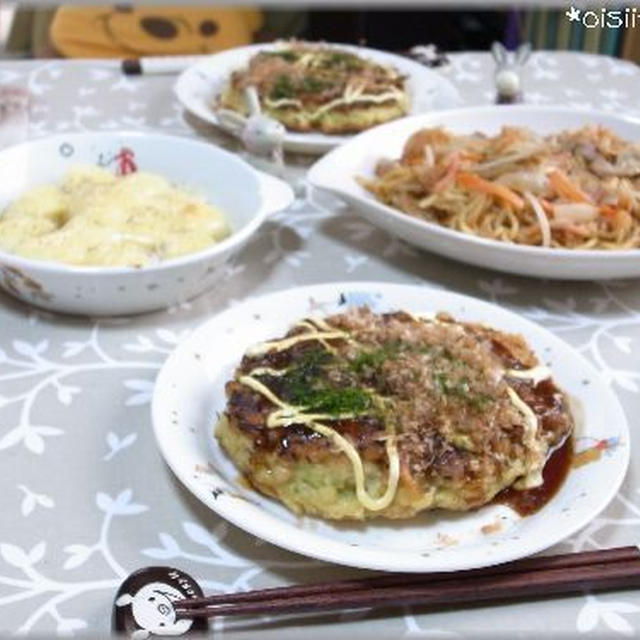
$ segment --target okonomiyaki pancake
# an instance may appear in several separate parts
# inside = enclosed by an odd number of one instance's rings
[[[405,85],[405,79],[396,69],[382,65],[352,52],[331,46],[300,42],[284,42],[274,49],[260,51],[251,57],[246,68],[233,72],[228,83],[217,100],[218,107],[248,114],[244,91],[249,85],[256,88],[262,112],[279,121],[290,131],[304,132],[317,131],[327,134],[339,134],[356,133],[407,114],[410,100]]]
[[[483,325],[458,322],[444,313],[428,319],[404,312],[377,314],[365,307],[322,319],[310,318],[298,322],[284,337],[253,346],[246,353],[227,386],[227,408],[216,429],[216,437],[241,472],[254,488],[283,502],[292,511],[330,519],[407,518],[430,508],[463,511],[483,506],[504,488],[528,489],[542,484],[542,470],[550,452],[571,434],[573,423],[566,398],[520,336],[497,331]]]

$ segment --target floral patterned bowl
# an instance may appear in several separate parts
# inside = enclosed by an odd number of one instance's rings
[[[118,315],[144,312],[177,304],[201,293],[223,279],[228,262],[257,230],[268,215],[289,206],[294,198],[291,188],[280,180],[255,170],[236,156],[213,145],[175,136],[136,132],[89,132],[49,137],[31,141],[0,151],[0,211],[23,192],[37,185],[57,182],[70,167],[77,164],[97,164],[121,174],[141,169],[159,174],[200,194],[224,213],[232,229],[231,235],[221,242],[199,252],[140,268],[122,267],[79,267],[21,257],[0,250],[0,287],[13,296],[37,306],[61,312],[85,315]]]

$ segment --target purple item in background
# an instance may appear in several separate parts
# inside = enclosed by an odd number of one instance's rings
[[[503,40],[503,42],[506,48],[511,51],[515,49],[520,45],[521,41],[520,16],[519,12],[514,9],[509,11],[506,22]]]

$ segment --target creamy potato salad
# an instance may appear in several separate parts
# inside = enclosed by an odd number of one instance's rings
[[[79,166],[71,169],[59,185],[45,185],[31,189],[8,206],[0,215],[0,249],[26,257],[53,261],[79,266],[141,267],[201,250],[227,237],[230,229],[222,213],[199,197],[172,185],[163,177],[150,173],[138,172],[119,177],[99,167]]]

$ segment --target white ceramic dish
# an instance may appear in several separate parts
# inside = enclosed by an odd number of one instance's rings
[[[152,406],[153,423],[158,446],[169,466],[193,494],[224,518],[251,533],[274,544],[305,555],[340,564],[372,569],[413,572],[461,570],[509,561],[541,551],[575,533],[599,513],[615,495],[623,479],[629,461],[629,435],[625,416],[614,394],[585,359],[564,342],[541,327],[513,313],[477,299],[419,286],[370,283],[336,283],[294,289],[246,301],[212,318],[187,338],[167,360],[157,379]],[[598,461],[573,470],[557,494],[538,513],[522,519],[507,506],[492,505],[464,514],[431,513],[404,522],[372,521],[365,525],[331,523],[308,517],[298,517],[278,503],[246,488],[238,481],[238,472],[211,435],[217,415],[225,408],[224,386],[248,345],[282,334],[295,320],[308,315],[324,315],[343,309],[349,304],[367,304],[376,311],[405,309],[416,312],[447,310],[457,318],[485,322],[504,330],[522,333],[541,359],[550,364],[555,381],[570,394],[577,407],[577,447],[583,450],[605,439],[611,446]]]
[[[0,213],[16,196],[37,185],[58,182],[70,167],[77,164],[100,164],[116,171],[130,160],[140,169],[163,175],[173,183],[196,192],[223,212],[233,231],[227,239],[202,251],[139,269],[128,268],[77,267],[26,258],[0,251],[0,286],[9,293],[32,304],[52,310],[85,315],[113,315],[137,313],[165,307],[191,298],[212,286],[222,277],[223,267],[258,228],[268,214],[287,207],[293,200],[293,192],[287,184],[254,169],[234,155],[215,146],[181,137],[146,133],[111,132],[66,134],[31,141],[0,151]]]
[[[175,92],[179,100],[187,110],[215,126],[222,127],[212,105],[229,79],[230,74],[234,71],[245,67],[251,57],[261,50],[275,49],[277,43],[252,45],[229,50],[205,58],[182,73],[175,84]],[[407,58],[378,50],[339,44],[335,46],[355,53],[379,63],[393,66],[407,76],[407,85],[411,98],[411,114],[416,114],[435,109],[451,108],[462,104],[458,93],[451,83],[437,72]],[[323,153],[348,140],[353,136],[328,135],[320,133],[305,133],[287,132],[284,142],[285,149],[296,152],[311,153]]]
[[[380,202],[354,180],[357,175],[371,177],[376,163],[381,157],[398,158],[407,138],[422,127],[443,126],[457,133],[480,131],[489,134],[497,132],[504,125],[525,126],[541,134],[579,127],[588,123],[600,123],[630,141],[640,141],[640,121],[607,113],[558,107],[521,106],[477,107],[423,115],[392,122],[363,133],[318,161],[309,171],[308,178],[312,185],[336,194],[354,207],[357,212],[374,224],[421,248],[470,264],[522,275],[560,279],[598,279],[635,277],[640,276],[640,250],[613,251],[552,249],[509,244],[458,232],[437,224],[418,220]]]

